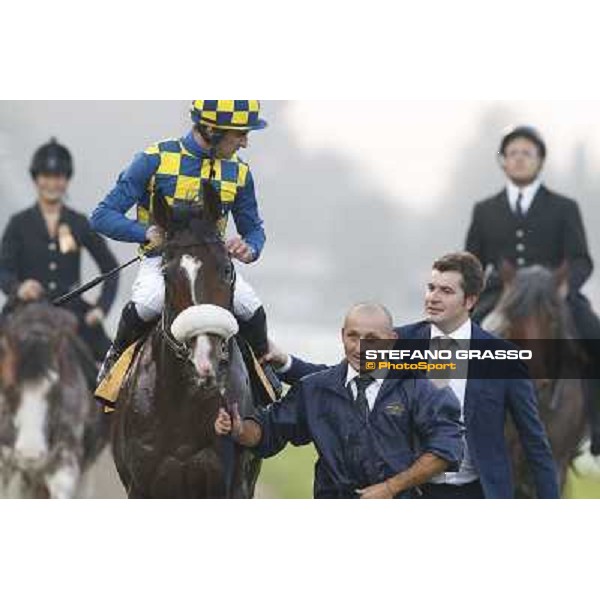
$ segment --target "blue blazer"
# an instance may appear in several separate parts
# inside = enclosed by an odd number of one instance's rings
[[[558,475],[547,436],[539,415],[534,387],[530,379],[514,379],[498,380],[468,379],[465,395],[464,411],[465,433],[471,457],[479,473],[482,486],[486,498],[514,498],[514,485],[510,458],[506,444],[505,433],[506,415],[510,412],[531,470],[538,498],[560,498]],[[291,368],[283,377],[286,382],[292,383],[327,366],[308,363],[294,357]],[[430,324],[423,321],[395,329],[399,337],[407,339],[426,339],[430,337]],[[472,339],[499,339],[473,323]]]

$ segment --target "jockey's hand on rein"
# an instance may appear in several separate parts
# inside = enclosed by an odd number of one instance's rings
[[[165,234],[164,230],[160,227],[156,225],[152,225],[147,229],[146,234],[146,238],[152,248],[156,248],[162,246],[165,240]]]
[[[226,247],[230,255],[244,263],[252,262],[254,258],[254,253],[251,247],[239,236],[235,236],[226,241]]]

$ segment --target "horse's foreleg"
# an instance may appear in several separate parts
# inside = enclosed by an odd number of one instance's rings
[[[81,472],[79,464],[75,455],[68,452],[62,452],[59,460],[48,473],[44,475],[44,481],[48,490],[49,497],[53,499],[68,499],[76,496],[81,476]]]

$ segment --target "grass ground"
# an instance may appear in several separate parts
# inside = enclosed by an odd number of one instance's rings
[[[312,498],[312,488],[314,464],[316,460],[316,453],[312,445],[299,448],[289,446],[276,457],[264,461],[261,473],[260,480],[276,498],[299,499]],[[571,472],[566,485],[564,498],[589,498],[600,499],[600,482],[592,481],[580,478]]]

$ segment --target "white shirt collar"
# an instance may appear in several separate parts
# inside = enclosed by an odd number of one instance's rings
[[[387,375],[387,371],[377,370],[379,371],[374,371],[370,374],[373,379],[373,388],[377,390],[379,389]],[[345,386],[347,387],[349,383],[353,381],[355,378],[360,376],[360,373],[358,372],[348,363],[347,373],[346,377]]]
[[[439,337],[449,337],[458,340],[471,339],[472,335],[472,323],[469,317],[463,324],[453,331],[449,333],[445,333],[438,328],[435,324],[431,323],[431,331],[430,335],[431,339]]]
[[[346,386],[353,380],[360,375],[352,366],[349,362],[347,371],[346,382],[345,381]]]
[[[527,186],[520,188],[515,185],[511,180],[507,180],[506,187],[509,203],[512,211],[516,213],[516,205],[518,197],[520,193],[523,195],[522,204],[521,202],[523,213],[527,213],[538,191],[542,184],[541,178],[538,178]]]

